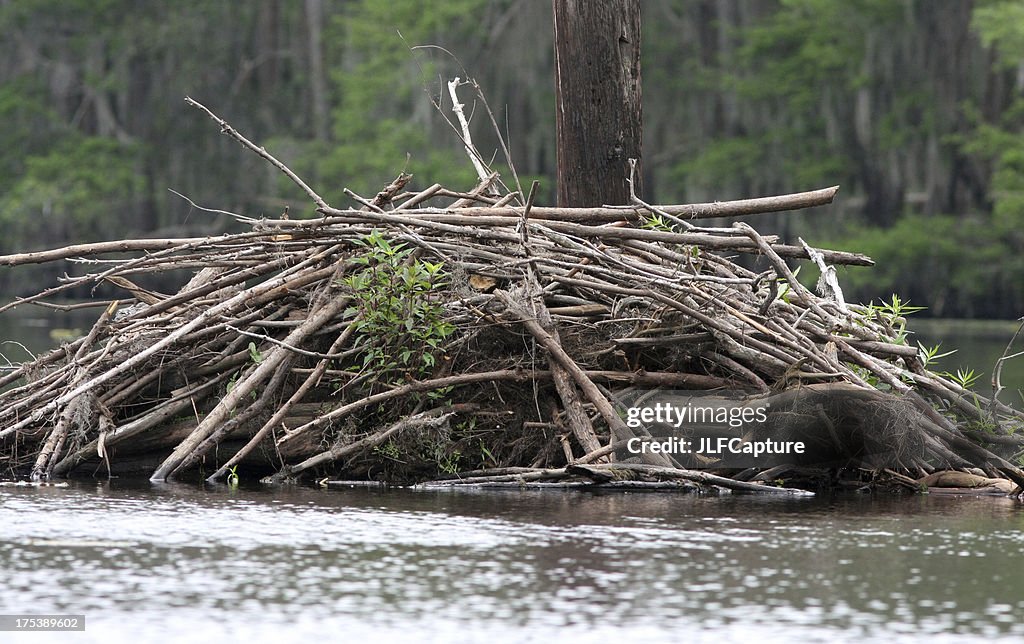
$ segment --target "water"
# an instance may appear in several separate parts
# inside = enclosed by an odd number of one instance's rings
[[[215,641],[276,642],[328,636],[329,640],[473,642],[494,641],[734,641],[757,636],[757,641],[803,642],[976,641],[1020,641],[1024,627],[1016,618],[1024,611],[1024,507],[1008,499],[946,497],[777,499],[748,496],[703,497],[661,494],[604,494],[520,491],[487,492],[342,489],[229,490],[117,482],[63,487],[0,487],[0,613],[85,613],[87,632],[5,637],[4,641],[140,642]]]

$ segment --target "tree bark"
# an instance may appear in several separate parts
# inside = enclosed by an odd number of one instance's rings
[[[553,0],[556,80],[557,202],[559,206],[594,206],[606,204],[622,205],[630,202],[628,179],[630,175],[629,158],[641,159],[640,0]]]

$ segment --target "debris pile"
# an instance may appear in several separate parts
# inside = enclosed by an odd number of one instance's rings
[[[116,470],[120,464],[145,468],[158,481],[198,472],[213,482],[249,470],[277,481],[304,477],[473,484],[583,480],[652,487],[708,485],[772,491],[778,488],[750,481],[763,471],[693,472],[665,454],[647,453],[623,463],[622,448],[631,439],[649,440],[646,430],[626,424],[625,391],[740,391],[755,399],[800,390],[838,392],[868,409],[887,405],[901,412],[866,428],[878,444],[915,445],[889,468],[894,476],[917,478],[938,470],[976,468],[989,477],[1024,481],[1012,458],[1021,451],[1021,413],[928,370],[918,348],[909,343],[900,310],[844,303],[833,265],[871,265],[864,255],[785,244],[739,221],[727,227],[700,227],[700,219],[738,217],[828,204],[837,188],[784,196],[695,205],[653,206],[638,199],[623,207],[553,208],[533,205],[533,191],[507,189],[493,172],[467,193],[435,185],[413,192],[404,173],[372,199],[349,193],[357,207],[332,208],[288,168],[194,101],[232,137],[271,162],[307,192],[316,210],[315,219],[255,219],[227,212],[245,231],[204,238],[119,240],[0,257],[0,265],[14,266],[73,258],[97,259],[96,270],[0,308],[46,302],[79,285],[109,283],[123,290],[125,299],[96,303],[105,309],[85,336],[8,370],[0,379],[0,459],[9,473],[39,479]],[[194,276],[173,295],[145,289],[147,276],[183,269]],[[817,294],[800,282],[790,265],[793,260],[815,263],[822,275]],[[772,466],[768,481],[807,469],[795,463]],[[842,467],[878,467],[851,451]],[[827,433],[835,419],[827,415],[816,427]]]

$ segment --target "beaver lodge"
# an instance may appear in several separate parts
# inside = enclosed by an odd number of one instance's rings
[[[756,215],[830,203],[837,189],[713,204],[652,206],[636,198],[630,206],[570,209],[533,206],[533,191],[509,190],[488,170],[474,189],[463,194],[436,185],[410,192],[405,174],[371,198],[348,193],[358,207],[332,208],[287,167],[191,99],[229,135],[283,171],[307,193],[319,215],[312,219],[254,219],[226,212],[246,230],[212,238],[118,240],[5,256],[6,267],[80,257],[93,262],[94,271],[0,308],[42,303],[76,286],[109,283],[123,290],[125,298],[107,303],[87,335],[26,363],[12,364],[0,379],[0,458],[8,474],[36,479],[146,472],[153,480],[202,477],[208,480],[354,480],[445,485],[520,485],[689,489],[710,487],[786,493],[832,485],[888,485],[913,489],[950,477],[961,487],[985,486],[1009,492],[1024,482],[1020,468],[1024,414],[928,370],[919,349],[908,344],[898,309],[844,303],[832,265],[871,265],[867,256],[784,244],[744,223],[701,228],[699,219]],[[666,449],[687,442],[715,445],[802,444],[805,448],[761,457]],[[692,426],[654,412],[694,408],[695,401],[741,418],[740,424],[707,418]],[[143,289],[146,276],[182,268],[194,275],[173,295]],[[797,279],[791,262],[816,263],[823,277],[815,294]]]

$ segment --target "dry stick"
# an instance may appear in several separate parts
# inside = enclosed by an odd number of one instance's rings
[[[179,444],[172,453],[158,467],[151,476],[151,480],[165,480],[174,474],[185,460],[201,455],[206,451],[201,448],[204,442],[226,419],[239,403],[275,372],[283,361],[293,355],[284,348],[276,347],[266,355],[249,377],[243,381],[237,382],[230,392],[222,398],[190,435]],[[297,345],[347,307],[348,298],[337,297],[326,302],[322,307],[311,313],[301,325],[290,332],[284,342],[290,345]]]
[[[612,442],[633,437],[633,433],[615,411],[609,402],[593,382],[579,366],[561,347],[557,340],[536,321],[520,310],[506,293],[497,290],[496,296],[505,306],[507,311],[521,322],[527,330],[572,377],[586,398],[593,404],[607,424],[612,433]],[[661,463],[670,463],[662,454],[651,454],[645,456],[657,460]],[[587,452],[597,448],[599,445],[592,448],[587,448]]]
[[[13,266],[40,263],[46,263],[78,256],[122,252],[174,249],[187,244],[203,243],[212,240],[207,236],[202,238],[152,239],[130,240],[79,244],[48,250],[22,253],[0,256],[0,265]],[[219,238],[224,241],[229,241],[234,235],[226,234]]]
[[[216,115],[210,110],[190,97],[186,97],[184,102],[203,111],[220,126],[221,132],[228,135],[250,150],[266,160],[283,173],[304,191],[311,198],[318,208],[327,208],[327,203],[285,165],[267,152],[265,148],[257,146],[242,135],[225,121]]]
[[[373,204],[370,200],[364,198],[347,188],[343,188],[343,193],[350,198],[365,206],[360,211],[370,211],[380,213],[384,212],[382,208]]]
[[[998,397],[1003,389],[1000,379],[1003,365],[1007,360],[1024,355],[1024,352],[1020,352],[1010,355],[1010,351],[1014,343],[1024,328],[1024,316],[1019,320],[1021,324],[1011,338],[1001,356],[997,361],[994,367],[991,381],[993,392],[989,407],[989,412],[992,418],[997,424],[995,409],[998,401]]]
[[[89,282],[96,282],[106,276],[116,274],[126,274],[132,269],[146,263],[148,259],[137,259],[120,266],[116,266],[102,273],[86,275],[69,282],[45,290],[35,295],[16,299],[12,302],[0,307],[0,313],[13,308],[21,304],[32,303],[39,300]],[[146,257],[150,259],[158,256],[167,257],[171,254],[194,247],[200,247],[211,238],[202,238],[194,243],[163,250]],[[246,238],[253,235],[254,233],[243,233],[229,236],[235,239]],[[260,274],[269,272],[273,262],[268,265],[261,266],[262,271],[254,271]],[[44,251],[48,253],[60,253],[65,249],[58,249],[54,251]],[[263,236],[267,234],[266,231],[254,234]],[[114,242],[118,243],[136,243],[134,242]],[[172,258],[164,261],[174,261]],[[150,240],[140,240],[145,242]]]
[[[798,294],[801,299],[806,302],[810,309],[819,315],[824,322],[835,323],[835,317],[824,311],[817,302],[817,298],[801,283],[780,255],[764,239],[758,232],[748,225],[742,222],[738,222],[733,226],[746,233],[750,238],[768,258],[776,270],[777,274],[781,275],[786,279],[794,293]]]
[[[433,482],[464,480],[482,477],[500,476],[520,474],[536,471],[536,468],[529,467],[509,466],[467,471],[461,471],[455,474],[440,477]]]
[[[257,400],[252,403],[242,412],[222,423],[182,461],[169,473],[170,477],[189,468],[203,457],[206,453],[237,428],[242,427],[266,408],[279,393],[281,386],[288,375],[294,356],[285,356]]]
[[[978,407],[990,407],[994,404],[997,411],[1021,419],[1022,412],[997,401],[995,403],[991,400],[959,385],[949,381],[923,369],[907,371],[905,375],[912,379],[914,383],[926,389],[942,399],[952,402],[957,409],[971,418],[984,421],[989,419]]]
[[[308,351],[295,346],[291,345],[284,341],[276,339],[264,333],[256,333],[243,330],[228,324],[225,328],[246,336],[262,340],[283,348],[295,354],[315,358],[332,360],[345,357],[350,354],[347,352],[322,354],[318,352]]]
[[[264,480],[271,483],[277,483],[283,481],[287,477],[296,475],[310,468],[329,463],[380,444],[397,434],[407,429],[425,427],[436,427],[447,421],[455,413],[444,408],[439,408],[401,419],[387,428],[353,443],[341,446],[337,446],[308,458],[294,466],[287,466],[277,473]]]
[[[821,253],[810,247],[802,238],[798,238],[799,244],[806,252],[810,258],[819,268],[820,275],[817,287],[819,292],[823,295],[830,294],[843,314],[849,313],[843,292],[839,284],[835,268],[826,264],[824,258]]]
[[[526,471],[502,475],[480,476],[467,479],[442,479],[419,484],[415,487],[425,488],[454,486],[465,487],[479,486],[497,483],[514,483],[518,484],[555,479],[564,479],[567,475],[566,468],[544,469],[526,468]]]
[[[111,300],[97,300],[72,304],[64,305],[40,301],[33,301],[27,303],[40,307],[59,311],[66,312],[90,308],[106,307],[110,304]]]
[[[198,298],[267,274],[278,269],[284,268],[297,258],[288,256],[248,269],[243,269],[231,272],[218,279],[181,292],[140,312],[138,316],[148,317],[167,310],[179,304],[185,304]],[[331,269],[327,268],[318,273],[314,272],[300,275],[293,280],[291,276],[301,273],[304,269],[329,256],[324,250],[307,256],[303,260],[283,271],[277,278],[284,280],[282,286],[297,288],[314,275],[325,276],[330,274]]]
[[[493,184],[499,177],[499,173],[492,172],[488,175],[480,179],[477,185],[468,193],[452,193],[444,196],[452,196],[458,199],[447,206],[450,209],[457,209],[475,203],[484,203],[492,206],[495,199],[487,197],[480,197],[483,193],[493,190]]]
[[[435,183],[433,185],[411,197],[401,204],[395,207],[396,212],[397,211],[409,209],[418,204],[428,200],[444,188],[440,183]]]
[[[912,393],[911,397],[918,406],[924,405],[925,416],[934,424],[929,428],[931,432],[943,440],[953,448],[958,448],[970,453],[975,457],[974,464],[990,472],[994,475],[1000,472],[1019,486],[1024,487],[1024,473],[1015,465],[957,433],[955,425],[948,419],[939,414],[922,398],[917,393]]]
[[[225,301],[202,312],[194,319],[172,331],[162,339],[117,365],[66,392],[54,400],[38,408],[30,415],[18,423],[0,432],[0,436],[37,422],[62,405],[67,403],[82,393],[98,386],[103,383],[140,365],[159,352],[166,350],[183,337],[194,331],[205,327],[218,317],[231,311],[236,307],[250,304],[269,293],[285,286],[289,283],[289,276],[279,276],[266,281],[239,293]]]
[[[773,345],[744,334],[741,330],[727,324],[722,320],[703,313],[673,298],[652,290],[646,290],[644,294],[680,311],[689,317],[700,322],[713,333],[717,332],[727,335],[735,341],[737,345],[749,350],[755,350],[771,361],[775,361],[785,368],[797,361],[795,356]]]
[[[570,460],[569,464],[587,464],[604,457],[618,450],[626,449],[631,439],[626,440],[614,441],[608,445],[586,454],[578,459]]]
[[[60,387],[65,379],[74,368],[74,364],[70,363],[49,372],[36,380],[31,381],[16,388],[5,391],[0,398],[0,405],[3,405],[3,412],[0,412],[0,419],[13,415],[27,404],[28,399],[37,398],[49,391]],[[0,438],[6,435],[0,432]]]
[[[287,416],[293,407],[301,401],[312,388],[318,384],[330,363],[330,359],[323,358],[309,375],[284,404],[280,406],[270,419],[257,431],[255,435],[226,462],[205,480],[211,483],[226,475],[231,468],[236,465],[257,447],[273,429],[279,425]],[[355,330],[356,326],[354,320],[334,341],[328,350],[328,354],[332,354],[345,345]]]
[[[838,190],[838,186],[814,191],[777,196],[731,201],[696,204],[672,205],[656,205],[658,209],[675,216],[693,219],[728,217],[762,214],[824,205],[830,203]],[[638,206],[571,208],[543,207],[535,206],[531,212],[531,220],[554,220],[563,222],[604,223],[626,220],[639,221],[646,209]],[[469,207],[449,212],[472,216],[492,216],[515,217],[522,211],[522,207]],[[331,215],[347,214],[340,210],[326,207],[325,212]],[[294,221],[291,225],[299,224],[306,225],[310,223]],[[434,213],[447,211],[432,209]],[[288,223],[276,221],[272,224]]]
[[[401,172],[393,181],[380,191],[376,195],[370,203],[376,207],[382,207],[392,203],[392,201],[412,179],[413,175]]]
[[[524,370],[505,369],[495,371],[467,373],[422,381],[415,381],[388,391],[368,396],[336,408],[305,424],[296,428],[277,442],[280,445],[306,432],[348,415],[361,409],[415,393],[435,390],[450,387],[483,382],[514,381],[526,381],[532,379],[532,373]]]
[[[490,172],[485,168],[480,155],[473,144],[468,121],[465,116],[462,105],[457,95],[457,89],[461,80],[458,76],[448,83],[448,89],[452,104],[452,110],[459,122],[462,132],[462,140],[464,144],[465,151],[474,167],[480,180],[490,186],[492,179],[489,178]],[[490,187],[490,194],[498,195],[496,190]]]
[[[51,432],[45,444],[38,454],[30,475],[31,480],[37,481],[49,477],[52,473],[54,462],[59,458],[62,445],[73,421],[73,416],[76,410],[74,398],[65,408],[60,415],[55,427]],[[70,382],[69,387],[75,387],[87,375],[87,368],[81,363],[88,349],[95,342],[117,308],[119,302],[115,300],[103,312],[79,347],[72,361],[78,371]]]
[[[108,432],[104,438],[105,451],[109,453],[110,447],[134,437],[152,428],[161,426],[168,421],[191,409],[213,392],[215,386],[228,378],[228,372],[216,376],[205,382],[190,388],[157,405],[143,414]],[[76,467],[98,454],[99,439],[92,441],[54,465],[53,474],[57,476],[66,475]]]
[[[592,452],[600,448],[601,444],[594,430],[592,423],[583,408],[576,386],[573,382],[569,373],[558,360],[551,360],[551,370],[556,390],[562,402],[569,426],[581,446],[587,452]],[[538,309],[539,326],[548,334],[555,346],[561,348],[557,330],[543,303],[535,303]],[[509,303],[506,299],[502,301],[509,307]]]
[[[592,452],[602,447],[589,417],[585,412],[576,387],[568,371],[556,360],[551,360],[551,370],[556,391],[562,402],[567,421],[572,432],[585,452]],[[548,333],[552,341],[560,348],[561,344],[557,329],[539,293],[540,287],[536,277],[537,269],[536,264],[531,261],[527,268],[528,278],[527,282],[531,290],[531,302],[535,309],[540,326]],[[528,219],[539,182],[534,180],[518,229],[521,250],[532,261],[533,257],[529,244]],[[567,440],[563,439],[562,444],[568,459],[572,461],[572,450]],[[508,309],[509,300],[503,300]]]
[[[109,253],[143,251],[160,251],[162,252],[133,260],[128,260],[129,264],[166,257],[171,253],[200,248],[207,246],[214,247],[218,244],[228,244],[236,246],[241,242],[273,235],[275,231],[253,231],[244,233],[226,233],[221,235],[189,238],[141,239],[76,244],[59,248],[0,256],[0,265],[11,266],[49,262],[81,256],[92,256]]]
[[[82,344],[85,338],[81,338],[71,343],[54,349],[46,354],[37,358],[33,356],[33,361],[20,364],[18,369],[8,374],[0,379],[0,389],[4,388],[28,374],[30,370],[37,369],[66,358]],[[0,400],[10,395],[11,391],[4,391],[0,396]]]
[[[727,301],[722,300],[721,305],[726,311],[741,322],[766,335],[783,348],[790,350],[805,357],[824,369],[831,369],[832,365],[825,359],[821,352],[816,350],[812,344],[810,348],[784,335],[767,328],[759,322],[748,316],[741,311],[732,307]],[[763,347],[762,351],[774,345],[766,342],[762,344],[760,340],[749,337],[748,341],[756,348]],[[710,304],[715,300],[712,296],[696,289],[689,289],[692,294],[702,297]],[[784,359],[782,355],[772,354],[781,359]]]
[[[159,369],[153,369],[136,379],[127,379],[103,393],[100,402],[108,408],[113,408],[142,391],[155,382],[168,376],[167,370]],[[230,363],[225,362],[222,368],[214,370],[201,367],[188,370],[188,376],[197,378],[222,372],[229,368],[239,365],[251,359],[248,351],[239,352],[235,361]],[[197,355],[211,350],[212,341],[198,346],[182,354],[176,365],[181,365],[182,361],[191,360]]]
[[[796,496],[814,496],[813,492],[797,489],[777,487],[734,480],[705,472],[638,464],[619,463],[604,465],[568,466],[567,472],[593,476],[595,474],[629,471],[673,479],[686,480],[718,486],[739,491],[743,491]]]
[[[483,238],[489,238],[512,241],[507,233],[481,227],[486,224],[496,228],[504,228],[516,222],[510,220],[521,216],[522,208],[513,208],[509,216],[493,216],[494,208],[482,208],[479,215],[467,215],[465,211],[477,209],[462,208],[450,215],[432,217],[411,211],[401,215],[360,211],[346,211],[330,208],[321,210],[344,222],[379,221],[385,223],[402,224]],[[758,250],[756,242],[738,237],[714,236],[701,233],[677,233],[635,228],[620,228],[588,225],[550,220],[540,224],[534,214],[543,209],[534,207],[531,211],[534,226],[584,237],[594,237],[604,239],[631,239],[690,245],[712,250],[724,250],[749,253]],[[870,266],[875,262],[863,254],[828,250],[820,250],[821,256],[835,264]],[[805,250],[796,246],[776,244],[771,247],[781,256],[803,259],[809,259]],[[470,229],[457,224],[469,224],[475,227]],[[300,225],[309,225],[304,222],[294,222]]]
[[[763,379],[745,366],[734,360],[730,357],[714,351],[704,354],[704,357],[734,373],[738,374],[744,377],[761,393],[768,393],[770,389]]]

